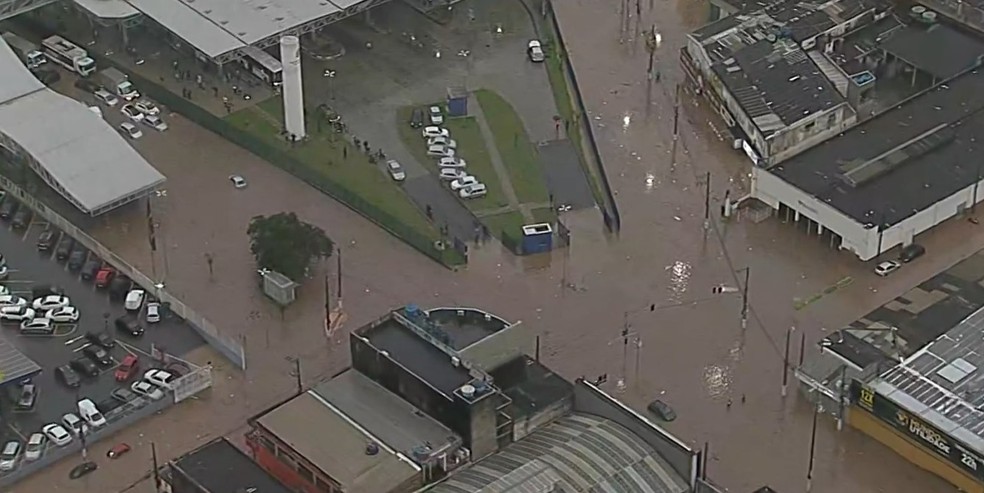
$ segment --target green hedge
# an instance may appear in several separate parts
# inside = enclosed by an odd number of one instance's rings
[[[109,59],[99,59],[102,66],[111,65],[129,74],[134,84],[149,96],[170,109],[284,170],[357,212],[434,260],[450,268],[467,264],[467,257],[454,249],[437,249],[433,239],[400,221],[385,211],[330,178],[315,171],[290,155],[256,138],[249,133],[235,127],[212,113],[177,95],[158,84]]]

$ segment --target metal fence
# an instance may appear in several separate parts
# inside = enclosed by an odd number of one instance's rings
[[[120,257],[30,194],[26,192],[5,176],[0,175],[0,187],[29,207],[37,214],[81,243],[88,249],[110,264],[120,272],[126,275],[148,292],[156,293],[161,302],[169,306],[170,310],[187,323],[209,344],[240,369],[246,370],[246,358],[244,348],[236,339],[220,333],[217,327],[165,290],[157,288],[154,281],[136,269]]]

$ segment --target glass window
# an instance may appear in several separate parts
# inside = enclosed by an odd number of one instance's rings
[[[314,477],[312,471],[303,465],[298,463],[297,470],[302,478],[309,482],[314,483]]]

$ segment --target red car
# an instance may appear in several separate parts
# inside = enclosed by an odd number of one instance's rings
[[[130,379],[138,371],[139,367],[138,356],[130,354],[125,357],[117,368],[114,374],[116,381],[123,382]]]
[[[98,288],[104,288],[108,287],[113,278],[115,277],[116,273],[115,269],[109,266],[103,266],[97,273],[95,277],[95,286]]]

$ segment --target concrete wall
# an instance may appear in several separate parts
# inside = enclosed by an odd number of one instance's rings
[[[695,488],[699,470],[699,454],[684,443],[646,418],[582,379],[578,379],[574,386],[574,411],[596,415],[613,421],[623,426],[654,448],[691,487]]]
[[[512,435],[513,441],[518,441],[544,425],[556,419],[568,414],[573,406],[573,397],[568,397],[557,402],[535,413],[514,420]]]
[[[506,328],[459,351],[462,360],[470,362],[473,366],[485,371],[489,372],[503,364],[525,354],[534,354],[535,336],[532,326],[517,321],[511,326]]]

